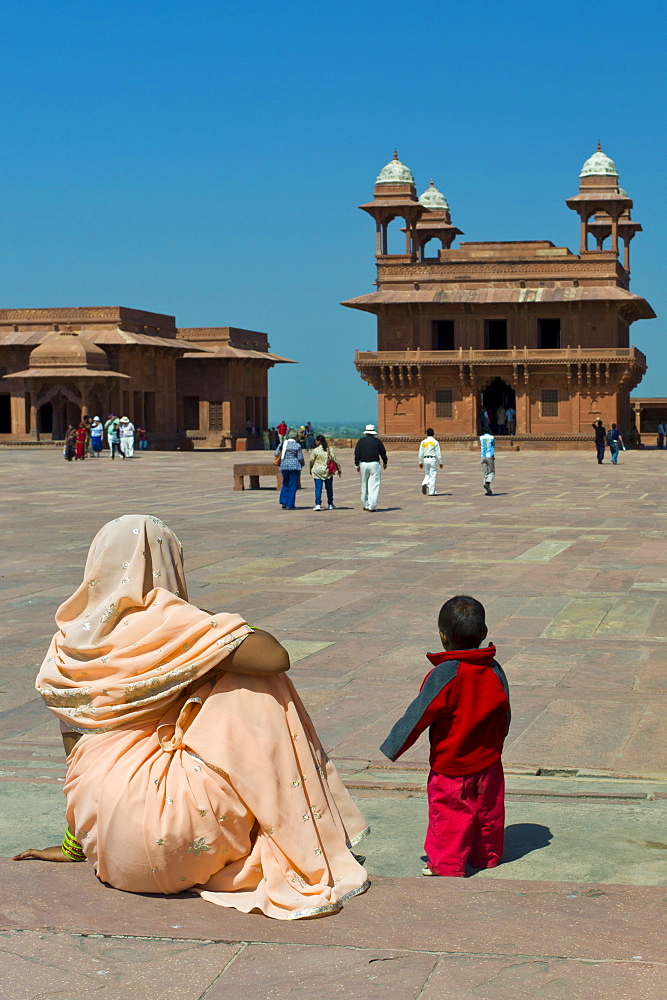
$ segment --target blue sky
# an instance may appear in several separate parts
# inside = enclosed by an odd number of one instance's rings
[[[549,239],[578,250],[578,219],[563,203],[577,191],[579,169],[599,139],[619,168],[621,184],[635,201],[633,216],[645,227],[632,244],[633,290],[649,300],[660,318],[634,325],[632,341],[648,355],[649,371],[636,394],[667,395],[664,337],[667,291],[664,278],[665,188],[665,0],[629,4],[615,0],[468,0],[307,3],[198,3],[167,0],[27,3],[6,0],[0,22],[3,36],[0,181],[0,306],[120,305],[175,314],[181,326],[234,325],[268,332],[273,350],[301,363],[274,368],[270,376],[271,419],[374,420],[376,394],[362,382],[353,366],[354,349],[375,347],[374,317],[340,307],[340,301],[372,290],[375,276],[373,222],[355,206],[371,197],[375,176],[397,147],[422,192],[433,175],[466,239]]]

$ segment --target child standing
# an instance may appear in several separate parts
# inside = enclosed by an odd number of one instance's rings
[[[428,863],[422,874],[465,877],[467,864],[474,868],[491,868],[500,864],[504,846],[504,779],[501,754],[510,719],[509,689],[504,672],[494,658],[496,650],[492,644],[479,649],[487,634],[484,606],[469,596],[455,596],[445,603],[440,610],[438,621],[439,634],[445,653],[426,654],[434,668],[425,678],[418,696],[393,728],[380,749],[393,762],[411,746],[428,726],[431,747],[428,786],[428,828],[424,845]]]

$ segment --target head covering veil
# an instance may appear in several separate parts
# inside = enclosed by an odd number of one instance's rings
[[[181,544],[175,534],[158,518],[141,515],[125,515],[106,524],[94,539],[89,552],[81,585],[56,613],[57,629],[37,678],[36,687],[51,711],[72,730],[84,733],[97,733],[161,716],[183,688],[221,662],[251,630],[240,615],[227,614],[211,615],[188,603]]]

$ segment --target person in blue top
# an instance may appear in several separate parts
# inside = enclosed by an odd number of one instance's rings
[[[304,464],[304,459],[301,446],[297,440],[297,432],[291,429],[285,439],[275,450],[275,458],[280,457],[280,466],[283,482],[279,498],[282,509],[294,509],[296,496],[300,478],[300,471]]]
[[[607,433],[607,440],[611,453],[611,460],[612,464],[617,464],[619,449],[620,446],[624,452],[626,450],[621,433],[617,428],[616,423],[612,423],[611,428]]]
[[[486,495],[492,495],[491,484],[495,476],[495,439],[493,435],[487,431],[480,436],[481,458],[481,463],[483,475],[483,484]]]

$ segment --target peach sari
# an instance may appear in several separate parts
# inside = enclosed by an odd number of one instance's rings
[[[37,680],[37,688],[66,728],[85,734],[69,756],[65,788],[68,822],[101,880],[126,891],[174,894],[189,888],[215,904],[286,920],[338,912],[345,900],[367,889],[366,873],[350,850],[369,830],[325,754],[300,699],[286,675],[250,676],[222,672],[221,662],[250,632],[239,615],[211,615],[188,604],[179,541],[159,519],[128,515],[104,527],[92,544],[82,586],[57,612],[58,629]]]

